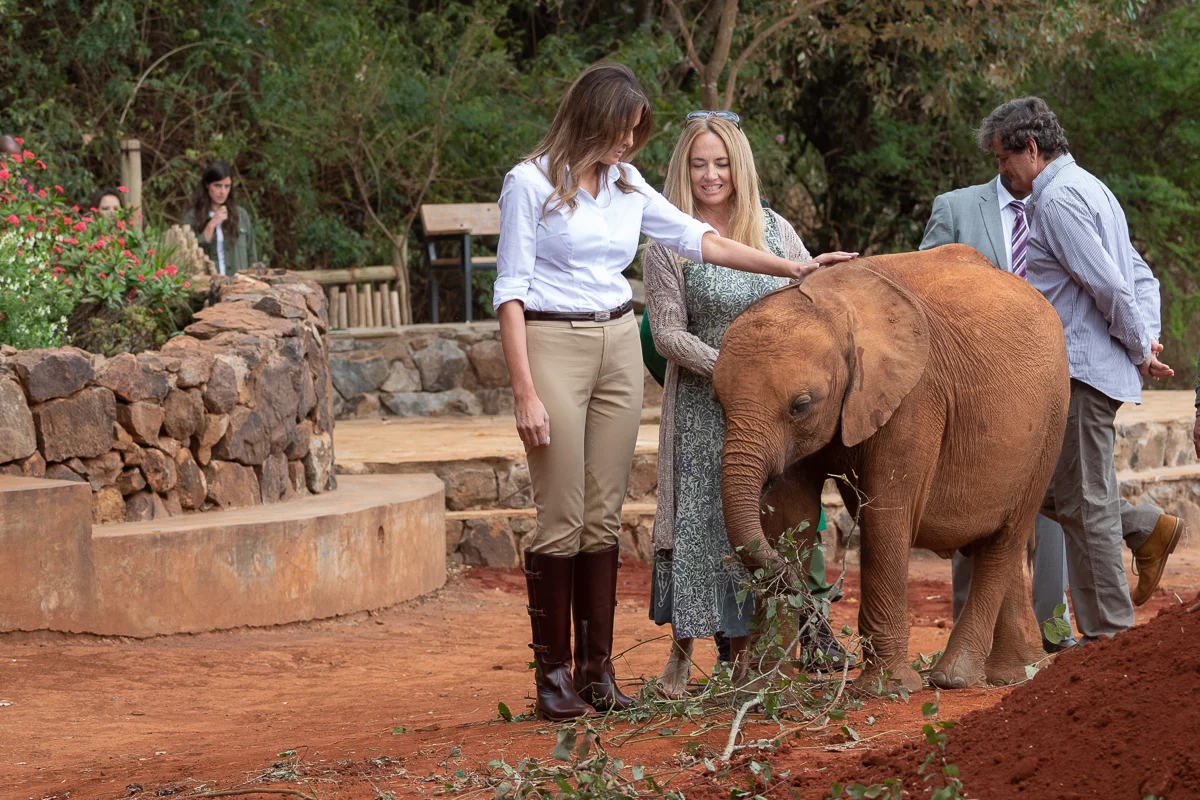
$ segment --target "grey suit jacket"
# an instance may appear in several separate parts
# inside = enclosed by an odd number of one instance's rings
[[[1011,271],[1006,250],[997,190],[998,177],[988,183],[959,189],[937,196],[934,201],[931,216],[927,224],[920,249],[925,250],[948,244],[959,243],[973,247],[1003,270]]]
[[[919,250],[926,250],[952,243],[966,244],[977,250],[1001,269],[1012,271],[1005,245],[997,188],[998,177],[987,183],[956,190],[937,196]],[[1132,256],[1134,269],[1135,289],[1140,309],[1154,339],[1159,340],[1161,327],[1159,283],[1140,254],[1134,251]],[[1200,377],[1197,379],[1197,404],[1200,405]]]

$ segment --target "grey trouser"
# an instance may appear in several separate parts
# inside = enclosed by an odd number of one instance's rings
[[[1035,525],[1036,544],[1032,580],[1032,593],[1035,618],[1040,625],[1054,616],[1054,608],[1060,604],[1066,605],[1067,570],[1063,527],[1053,520],[1039,513]],[[1132,505],[1122,498],[1119,502],[1122,534],[1127,546],[1134,550],[1145,542],[1155,527],[1163,510],[1152,504]],[[952,617],[956,623],[968,597],[974,564],[973,559],[955,551],[952,562]],[[1062,617],[1069,625],[1071,621],[1069,610]]]
[[[1114,420],[1121,403],[1085,383],[1072,379],[1068,415],[1063,447],[1041,512],[1056,519],[1064,529],[1069,585],[1076,626],[1085,639],[1112,636],[1133,626],[1134,618],[1122,556],[1122,541],[1126,538],[1122,523],[1122,509],[1114,459],[1115,435]],[[1129,546],[1135,549],[1147,540],[1161,512],[1149,506],[1129,512],[1137,520],[1127,537]]]

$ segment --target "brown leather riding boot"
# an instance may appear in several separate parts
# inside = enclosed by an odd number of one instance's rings
[[[551,720],[568,720],[596,714],[594,709],[580,698],[572,684],[570,624],[574,571],[574,558],[535,553],[527,550],[524,555],[533,643],[529,646],[534,650],[536,691],[535,713],[539,718]]]
[[[1147,541],[1134,551],[1135,565],[1139,583],[1131,591],[1131,599],[1134,604],[1140,606],[1148,600],[1159,585],[1168,557],[1175,550],[1185,527],[1182,519],[1164,514],[1159,518],[1153,531]]]
[[[580,552],[575,558],[574,613],[575,633],[575,659],[574,686],[580,697],[600,711],[623,710],[633,705],[632,699],[623,694],[617,686],[611,660],[614,618],[616,603],[616,585],[619,549],[615,545],[604,550],[593,552]]]

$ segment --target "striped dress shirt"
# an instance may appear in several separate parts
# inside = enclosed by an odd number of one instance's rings
[[[1142,380],[1136,366],[1150,356],[1151,341],[1159,335],[1159,284],[1131,244],[1125,214],[1115,197],[1101,181],[1076,164],[1072,155],[1064,154],[1049,163],[1034,181],[1029,206],[1029,234],[1027,265],[1028,281],[1044,295],[1058,313],[1063,324],[1071,377],[1086,383],[1117,401],[1141,403]]]

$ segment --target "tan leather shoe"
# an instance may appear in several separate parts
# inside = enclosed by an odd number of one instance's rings
[[[1159,519],[1149,539],[1134,552],[1136,569],[1139,579],[1136,587],[1131,590],[1131,599],[1134,604],[1140,606],[1148,600],[1159,584],[1168,558],[1177,546],[1185,527],[1182,519],[1164,514]]]

